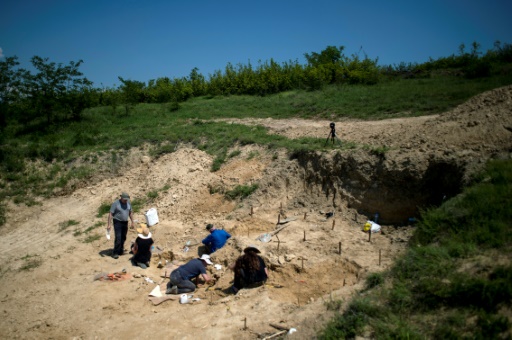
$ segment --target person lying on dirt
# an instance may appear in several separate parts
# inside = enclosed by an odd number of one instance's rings
[[[203,254],[200,258],[196,258],[191,260],[185,264],[172,271],[170,275],[170,281],[167,286],[166,294],[181,294],[195,291],[196,285],[190,280],[201,275],[205,282],[209,283],[213,281],[206,272],[207,265],[212,265],[209,255]]]
[[[213,224],[207,224],[206,229],[211,234],[201,241],[206,246],[206,252],[209,254],[213,253],[217,250],[223,247],[227,241],[231,236],[230,234],[225,231],[221,229],[216,229]]]
[[[124,254],[124,243],[125,243],[128,230],[128,217],[131,221],[131,225],[133,228],[133,218],[132,209],[131,205],[129,201],[130,197],[127,193],[123,192],[120,196],[120,199],[115,201],[111,206],[110,211],[108,216],[107,227],[107,231],[110,232],[111,226],[111,222],[113,222],[115,235],[114,247],[112,253],[112,257],[115,259]]]
[[[252,245],[244,249],[244,254],[237,259],[235,263],[228,267],[234,271],[234,283],[231,289],[235,295],[241,288],[252,288],[260,286],[264,284],[268,277],[268,271],[264,261],[259,255],[260,251],[256,247]]]
[[[154,242],[152,238],[152,234],[147,227],[140,230],[136,230],[139,232],[138,236],[132,246],[131,250],[134,255],[131,259],[133,265],[141,267],[143,270],[150,266],[150,262],[152,254],[151,251],[151,247]]]

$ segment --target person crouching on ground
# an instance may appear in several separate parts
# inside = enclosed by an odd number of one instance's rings
[[[123,192],[120,196],[120,199],[115,201],[111,206],[108,217],[107,226],[107,231],[110,231],[111,227],[111,222],[113,222],[115,235],[114,248],[112,252],[112,257],[117,260],[119,256],[124,254],[124,243],[125,243],[128,230],[128,217],[131,221],[131,225],[133,228],[133,218],[132,209],[131,205],[129,201],[130,197],[128,194]]]
[[[244,249],[244,254],[237,259],[235,263],[228,267],[234,271],[234,283],[231,289],[235,294],[242,288],[250,288],[259,286],[265,283],[268,277],[268,271],[264,261],[259,255],[260,251],[254,246],[250,246]]]
[[[147,227],[142,229],[135,241],[132,247],[132,251],[134,255],[131,260],[133,264],[142,268],[145,269],[150,266],[150,262],[152,254],[151,251],[151,247],[154,242],[152,238],[152,234]]]
[[[225,231],[221,229],[217,229],[211,224],[207,224],[206,229],[211,234],[201,241],[206,246],[206,253],[211,254],[217,250],[223,247],[227,241],[231,236],[230,234]]]
[[[210,259],[210,255],[204,254],[199,258],[193,259],[181,266],[171,272],[170,277],[170,281],[167,287],[166,294],[181,294],[195,291],[196,285],[190,280],[197,277],[196,283],[198,283],[199,277],[201,275],[206,283],[212,282],[213,281],[206,272],[207,265],[213,264]]]

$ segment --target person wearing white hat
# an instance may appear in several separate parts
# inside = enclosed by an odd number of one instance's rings
[[[208,283],[213,281],[206,272],[206,267],[213,264],[209,255],[203,254],[200,258],[196,258],[191,260],[185,264],[172,271],[170,275],[170,281],[167,287],[166,294],[181,294],[195,291],[196,285],[191,280],[197,277],[202,276],[205,282]]]
[[[145,228],[137,230],[139,233],[132,247],[132,251],[134,255],[131,260],[133,264],[142,268],[145,269],[150,266],[151,254],[151,247],[154,242],[152,238],[152,234],[147,227]]]

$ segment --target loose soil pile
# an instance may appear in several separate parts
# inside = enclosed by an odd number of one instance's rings
[[[387,269],[405,249],[413,228],[403,221],[416,214],[418,204],[435,203],[441,194],[454,195],[490,157],[510,157],[512,146],[512,86],[485,93],[442,115],[365,122],[349,120],[335,123],[341,142],[351,141],[368,147],[310,155],[300,155],[290,158],[282,151],[277,152],[255,146],[239,147],[240,153],[215,173],[210,172],[212,157],[201,151],[184,147],[157,159],[150,159],[142,149],[131,151],[135,162],[116,178],[96,179],[69,194],[45,200],[38,207],[11,206],[6,225],[1,229],[1,306],[0,337],[7,338],[89,339],[94,338],[166,338],[253,339],[278,332],[271,324],[297,328],[294,338],[311,338],[331,315],[325,306],[333,299],[347,299],[363,286],[366,273]],[[106,216],[96,217],[99,207],[116,199],[122,191],[129,192],[132,198],[143,197],[156,189],[160,194],[143,209],[156,208],[160,222],[151,228],[157,249],[148,270],[131,266],[128,254],[116,260],[109,256],[114,241],[105,239]],[[193,295],[200,301],[183,305],[173,299],[155,306],[147,297],[158,283],[166,284],[171,264],[182,263],[199,255],[199,241],[207,235],[206,223],[212,223],[234,235],[226,246],[212,255],[213,262],[221,265],[223,269],[208,268],[217,281],[213,287],[200,287]],[[228,291],[234,274],[225,268],[251,243],[259,248],[270,269],[270,278],[265,286],[241,291],[235,296]],[[253,119],[233,122],[265,125],[271,132],[294,138],[304,136],[327,138],[329,131],[329,121]],[[221,193],[236,185],[259,184],[255,193],[243,201],[227,201]],[[382,232],[370,236],[361,230],[366,220],[377,211],[382,214]],[[104,273],[121,273],[124,268],[128,274],[117,280],[98,280]],[[258,236],[283,228],[269,243],[258,241]],[[136,230],[130,229],[126,246],[136,237]],[[146,220],[142,212],[134,217],[141,222]],[[95,233],[101,235],[101,239],[88,242]],[[68,226],[70,220],[77,221],[77,225]]]

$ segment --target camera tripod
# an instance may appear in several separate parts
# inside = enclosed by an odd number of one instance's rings
[[[336,123],[332,122],[330,124],[330,129],[331,129],[324,145],[325,147],[329,141],[330,138],[333,145],[334,145],[336,138],[341,146],[341,142],[340,140],[336,134],[335,128],[335,124]]]

